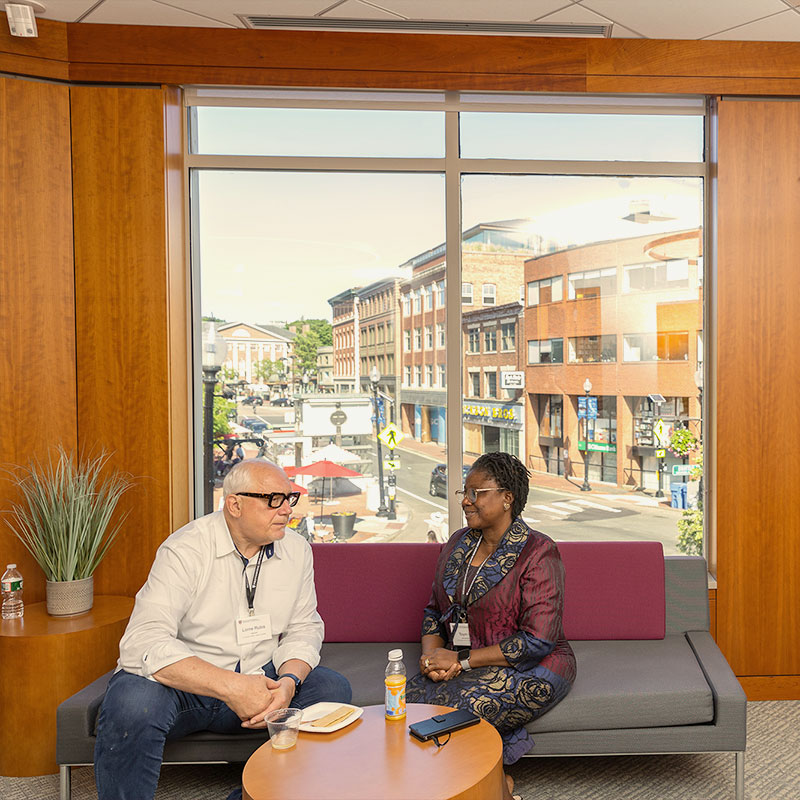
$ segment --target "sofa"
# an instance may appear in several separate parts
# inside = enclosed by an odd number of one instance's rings
[[[725,751],[735,753],[735,798],[743,800],[746,723],[746,696],[710,634],[706,563],[699,557],[664,557],[660,542],[565,542],[558,544],[566,570],[564,628],[576,654],[578,676],[570,693],[558,706],[528,726],[535,744],[529,756],[692,753]],[[408,672],[414,672],[420,653],[419,635],[423,608],[428,600],[440,544],[313,544],[318,606],[327,628],[320,662],[346,675],[352,684],[354,705],[383,703],[383,674],[389,648],[402,647]],[[70,767],[92,763],[96,718],[111,671],[59,705],[57,720],[57,761],[60,766],[60,800],[70,800]],[[266,740],[263,732],[222,735],[203,732],[166,743],[164,763],[243,762]]]

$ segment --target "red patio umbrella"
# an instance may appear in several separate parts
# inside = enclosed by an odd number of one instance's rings
[[[320,518],[324,515],[324,500],[325,478],[359,476],[362,474],[328,460],[323,460],[295,469],[295,475],[309,475],[323,478],[322,486]]]
[[[295,492],[299,492],[301,494],[308,494],[308,490],[304,487],[290,480],[289,483],[290,483],[291,491]]]

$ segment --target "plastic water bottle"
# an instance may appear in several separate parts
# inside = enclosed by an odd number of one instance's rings
[[[387,720],[404,720],[406,716],[406,670],[403,660],[403,653],[401,649],[395,649],[388,652],[388,662],[385,672],[385,715]]]
[[[23,580],[21,575],[16,568],[16,564],[9,564],[1,579],[2,589],[2,619],[15,619],[23,617],[24,609],[22,598],[23,590]]]

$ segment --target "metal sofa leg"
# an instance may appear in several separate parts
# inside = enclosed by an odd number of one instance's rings
[[[736,771],[735,784],[735,796],[736,800],[744,800],[745,796],[744,771],[745,751],[736,751],[735,755],[736,759],[735,767]]]
[[[60,800],[71,800],[71,767],[68,765],[60,765]]]

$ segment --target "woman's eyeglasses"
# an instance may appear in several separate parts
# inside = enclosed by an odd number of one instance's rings
[[[290,506],[295,506],[299,500],[301,493],[297,492],[286,493],[280,492],[265,493],[249,492],[238,492],[237,495],[263,499],[267,500],[269,507],[277,509],[287,500]]]
[[[477,489],[473,488],[458,490],[455,491],[456,496],[463,500],[465,496],[469,501],[474,503],[477,499],[478,493],[492,491],[508,491],[507,489],[499,487],[492,487],[488,488]]]

